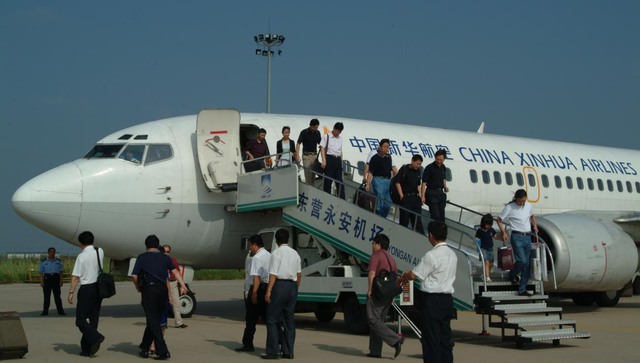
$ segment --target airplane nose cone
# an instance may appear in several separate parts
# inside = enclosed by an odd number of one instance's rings
[[[75,236],[79,225],[82,202],[82,177],[80,171],[74,163],[68,163],[44,173],[32,179],[20,187],[14,194],[12,198],[12,206],[15,212],[24,220],[40,229],[61,239],[69,241]]]

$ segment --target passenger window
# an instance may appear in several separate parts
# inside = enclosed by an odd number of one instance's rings
[[[640,193],[640,182],[635,182],[636,192],[639,193]]]
[[[489,184],[490,182],[490,176],[488,171],[484,170],[483,169],[482,174],[483,181],[485,184]]]
[[[172,149],[170,145],[149,145],[145,161],[145,165],[147,165],[165,160],[172,159]]]
[[[568,189],[573,189],[573,182],[572,178],[567,176],[565,180],[566,181],[566,185]]]
[[[528,174],[528,181],[530,186],[535,187],[536,185],[536,179],[534,175],[532,174]]]
[[[500,185],[502,182],[501,177],[501,173],[497,171],[496,171],[493,173],[494,179],[495,184]]]
[[[541,177],[542,181],[542,184],[544,188],[548,188],[549,186],[549,181],[547,175],[543,174]]]
[[[597,182],[598,188],[600,191],[604,191],[604,184],[602,180],[603,179],[597,179]]]
[[[583,190],[584,188],[584,183],[582,178],[581,177],[577,177],[577,185],[579,190]]]
[[[131,162],[138,165],[140,164],[142,160],[144,155],[145,145],[138,145],[130,144],[125,147],[119,158],[126,161]]]
[[[507,185],[512,185],[513,183],[513,178],[511,173],[509,172],[505,172],[505,181]]]
[[[83,157],[87,159],[96,158],[115,158],[118,153],[122,148],[125,144],[115,144],[109,145],[101,144],[97,144]]]
[[[593,191],[595,189],[593,179],[589,178],[587,180],[588,189]]]
[[[524,178],[522,173],[516,173],[516,180],[518,185],[520,186],[524,186]]]
[[[446,168],[445,175],[447,181],[450,182],[452,181],[452,172],[450,168]]]
[[[554,179],[556,188],[561,189],[562,187],[562,181],[560,177],[559,176],[555,176]]]
[[[358,173],[361,177],[362,176],[364,175],[364,171],[365,165],[366,165],[364,161],[359,161],[357,164],[358,169]]]
[[[478,182],[478,177],[477,172],[473,169],[471,169],[470,172],[470,178],[473,184]]]
[[[619,192],[623,192],[624,190],[624,188],[622,182],[618,180],[619,181],[616,181],[617,188]]]
[[[607,186],[609,191],[614,191],[614,189],[613,182],[611,180],[607,180]]]
[[[631,182],[627,181],[626,183],[627,191],[630,193],[632,193],[633,190]]]

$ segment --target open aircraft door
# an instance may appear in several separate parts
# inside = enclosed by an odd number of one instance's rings
[[[536,203],[540,200],[541,194],[540,182],[538,174],[536,169],[532,167],[526,166],[522,168],[525,179],[525,186],[527,194],[527,200],[531,203]]]
[[[241,161],[240,138],[240,113],[234,109],[204,109],[198,114],[196,132],[197,151],[200,168],[204,180],[208,189],[214,192],[228,192],[237,190],[237,178]]]

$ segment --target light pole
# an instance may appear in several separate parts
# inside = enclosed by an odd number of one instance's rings
[[[268,58],[267,67],[267,113],[270,113],[270,88],[271,78],[270,74],[271,66],[271,59],[276,53],[270,49],[273,47],[278,47],[283,44],[285,38],[283,35],[273,34],[265,33],[267,34],[260,34],[254,37],[257,47],[254,53],[259,56],[265,56]],[[279,56],[282,54],[282,50],[278,50],[277,52]]]

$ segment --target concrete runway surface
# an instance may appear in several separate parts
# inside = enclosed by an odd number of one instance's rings
[[[551,299],[549,305],[564,307],[564,318],[577,319],[578,331],[589,332],[593,335],[589,340],[562,340],[560,347],[554,347],[551,342],[525,344],[524,349],[517,349],[514,343],[500,341],[499,329],[488,329],[492,336],[477,336],[481,329],[481,318],[474,313],[460,312],[458,320],[452,322],[453,336],[455,341],[454,360],[460,362],[580,362],[640,362],[640,295],[629,298],[622,298],[615,308],[577,307],[569,300]],[[93,358],[79,357],[80,333],[74,324],[76,308],[65,301],[70,286],[66,283],[62,289],[62,298],[68,316],[58,316],[53,301],[49,316],[41,317],[42,289],[36,284],[0,285],[0,311],[19,311],[28,338],[29,352],[24,359],[35,362],[60,362],[99,361],[125,363],[142,361],[137,355],[145,323],[139,295],[131,283],[117,283],[117,295],[103,302],[99,330],[106,338],[100,351]],[[189,327],[185,329],[168,328],[166,334],[167,343],[172,356],[171,361],[188,362],[260,362],[259,354],[264,353],[266,330],[263,325],[258,326],[255,339],[256,353],[238,353],[233,350],[240,345],[244,324],[243,281],[201,281],[190,284],[198,302],[196,315],[184,321]],[[369,362],[378,360],[364,357],[368,350],[368,336],[349,335],[339,312],[331,323],[319,323],[312,314],[300,314],[296,316],[297,334],[295,348],[295,362]],[[397,361],[422,362],[420,343],[408,327],[404,326],[403,331],[407,339]],[[393,359],[393,349],[385,345],[381,361]]]

